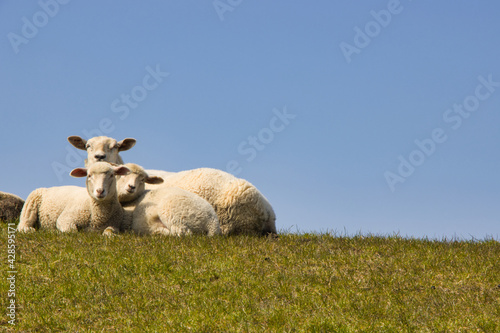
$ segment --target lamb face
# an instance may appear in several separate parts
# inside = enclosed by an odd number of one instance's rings
[[[101,201],[116,200],[117,192],[115,175],[119,175],[121,176],[126,175],[130,172],[129,169],[123,166],[119,166],[115,167],[105,162],[96,162],[87,169],[85,168],[77,168],[72,171],[71,175],[75,177],[87,177],[86,182],[87,191],[92,198],[97,201]]]
[[[131,172],[130,174],[123,176],[117,177],[117,184],[118,198],[121,203],[129,202],[134,200],[144,192],[145,188],[145,183],[146,175],[139,173]]]
[[[114,163],[116,163],[118,159],[119,148],[118,143],[115,139],[104,137],[96,137],[87,141],[86,145],[86,149],[88,153],[88,162],[90,165],[96,162],[108,161]]]
[[[118,141],[112,138],[104,136],[94,137],[87,141],[78,136],[71,136],[67,139],[73,146],[79,149],[87,151],[88,155],[86,165],[91,165],[96,162],[107,162],[119,164],[123,164],[123,162],[119,155],[119,152],[128,150],[134,146],[137,140],[130,138],[128,138],[118,142]]]
[[[86,185],[88,192],[95,200],[100,201],[104,201],[112,197],[116,196],[116,181],[114,177],[114,173],[112,169],[99,169],[91,168],[88,172],[86,181]]]
[[[163,182],[163,178],[154,176],[150,177],[143,168],[135,164],[129,163],[124,165],[131,171],[128,175],[122,176],[117,176],[117,184],[118,198],[120,203],[124,203],[132,201],[139,197],[145,190],[145,184],[159,184]]]

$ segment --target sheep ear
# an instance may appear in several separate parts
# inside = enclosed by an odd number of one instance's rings
[[[85,150],[86,152],[86,146],[87,140],[85,140],[78,136],[71,136],[66,139],[77,149]]]
[[[118,141],[119,151],[125,151],[130,149],[136,144],[136,140],[132,138],[127,138],[123,140],[119,142]]]
[[[72,170],[70,174],[71,176],[79,178],[80,177],[86,177],[87,175],[87,168],[76,168]]]
[[[115,175],[119,175],[122,176],[127,175],[131,172],[130,171],[127,167],[123,166],[119,166],[117,167],[113,167]]]
[[[145,183],[152,184],[160,184],[164,182],[163,178],[155,176],[151,176],[146,178]]]

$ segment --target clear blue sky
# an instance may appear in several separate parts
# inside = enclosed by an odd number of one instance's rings
[[[272,203],[277,214],[277,226],[280,230],[388,234],[419,237],[499,238],[500,232],[500,56],[498,2],[446,1],[291,1],[281,2],[234,0],[208,1],[70,1],[66,0],[14,1],[0,2],[0,190],[24,197],[38,187],[85,184],[67,175],[72,167],[84,163],[66,139],[69,135],[92,136],[100,132],[120,140],[129,136],[138,140],[134,148],[121,154],[125,161],[140,164],[147,168],[175,171],[204,167],[228,170],[256,185]]]

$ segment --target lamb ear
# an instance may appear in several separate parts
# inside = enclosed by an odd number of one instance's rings
[[[127,167],[123,166],[119,166],[117,167],[113,167],[115,175],[124,176],[124,175],[128,175],[130,172],[130,171]]]
[[[76,168],[72,170],[70,174],[71,176],[79,178],[82,177],[86,177],[87,175],[87,168]]]
[[[136,144],[136,140],[132,138],[127,138],[123,140],[119,142],[118,141],[119,151],[125,151],[130,149]]]
[[[71,136],[66,139],[77,149],[85,150],[86,152],[86,146],[87,140],[85,140],[78,136]]]
[[[152,184],[160,184],[164,182],[163,178],[155,176],[151,176],[146,178],[145,183]]]

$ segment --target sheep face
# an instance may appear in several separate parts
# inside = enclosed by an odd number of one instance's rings
[[[129,175],[121,176],[117,176],[117,184],[118,198],[120,203],[124,203],[129,202],[134,200],[138,197],[144,192],[146,183],[151,184],[159,184],[163,182],[163,178],[154,176],[151,177],[145,172],[143,168],[135,164],[129,163],[125,165],[130,171]]]
[[[115,176],[122,176],[127,175],[130,171],[129,169],[123,166],[113,166],[104,162],[96,162],[88,168],[79,168],[75,169],[71,172],[71,176],[76,177],[86,177],[86,185],[88,193],[94,200],[101,201],[113,200],[117,196],[116,181]]]
[[[104,136],[94,137],[87,141],[78,136],[71,136],[67,139],[73,146],[79,149],[87,151],[88,157],[86,161],[86,165],[91,165],[96,162],[107,162],[119,164],[123,164],[123,162],[119,155],[119,152],[128,150],[134,146],[137,140],[130,138],[128,138],[118,142],[118,141],[112,138]]]

